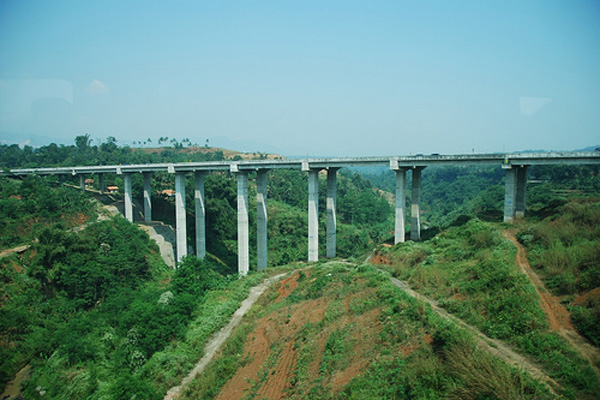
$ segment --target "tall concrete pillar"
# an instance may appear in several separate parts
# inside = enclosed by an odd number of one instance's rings
[[[424,167],[415,167],[412,171],[412,193],[411,216],[411,235],[410,233],[411,240],[420,240],[420,212],[421,172]]]
[[[237,185],[238,215],[238,271],[240,275],[246,275],[249,270],[249,239],[248,216],[248,173],[244,171],[239,171],[237,177],[238,187]]]
[[[128,173],[123,174],[124,188],[124,208],[125,216],[128,221],[133,222],[132,196],[132,186],[131,175],[132,174]]]
[[[331,258],[336,257],[336,185],[336,178],[337,168],[329,168],[327,171],[327,201],[326,199],[327,217],[327,257]]]
[[[311,262],[318,261],[318,188],[319,184],[318,179],[318,169],[310,169],[308,172],[308,226],[308,261]]]
[[[80,187],[83,192],[85,192],[85,175],[81,174],[79,175],[80,181]]]
[[[195,190],[194,194],[195,202],[195,218],[196,240],[196,254],[199,259],[204,259],[206,255],[206,242],[205,219],[206,219],[205,212],[204,180],[205,172],[195,172]]]
[[[394,243],[396,244],[405,241],[405,217],[406,195],[406,169],[395,169],[396,179],[395,206],[395,228]]]
[[[187,254],[187,244],[186,221],[185,194],[185,173],[181,172],[176,172],[175,177],[175,201],[176,223],[176,236],[177,258],[177,262],[180,262]]]
[[[257,267],[259,271],[267,268],[268,264],[267,226],[267,174],[268,170],[257,170],[257,176],[256,180],[257,186]]]
[[[144,218],[146,222],[150,222],[152,220],[151,207],[151,173],[147,172],[143,172],[144,184],[144,191],[143,195],[144,205]]]
[[[505,190],[504,213],[504,222],[509,223],[513,222],[515,215],[516,189],[516,168],[509,167],[505,169]]]
[[[526,193],[527,171],[527,166],[522,166],[516,169],[516,185],[515,218],[522,218],[525,216],[526,206]]]
[[[102,196],[104,193],[105,188],[104,179],[104,175],[103,173],[99,173],[98,175],[99,179],[99,191]]]

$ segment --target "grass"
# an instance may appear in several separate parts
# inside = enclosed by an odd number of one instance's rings
[[[544,281],[545,285],[557,296],[566,296],[574,325],[593,345],[600,346],[600,296],[594,294],[600,286],[600,199],[593,197],[573,200],[562,204],[555,212],[537,223],[522,226],[518,238],[527,248],[530,262]],[[577,297],[584,300],[576,301]]]
[[[204,346],[211,336],[228,323],[231,316],[249,294],[251,288],[259,284],[267,277],[282,271],[282,268],[270,269],[264,272],[251,274],[245,278],[232,280],[224,287],[214,289],[208,292],[203,302],[194,313],[195,317],[188,327],[187,331],[183,339],[170,344],[163,350],[154,354],[152,358],[145,364],[141,371],[141,375],[159,391],[164,393],[172,387],[178,385],[204,353]]]
[[[463,225],[449,228],[426,242],[400,244],[390,249],[379,250],[392,260],[392,265],[383,267],[393,275],[405,280],[419,292],[439,301],[440,305],[465,321],[477,327],[489,336],[507,341],[531,357],[545,369],[547,373],[564,387],[563,395],[568,398],[596,398],[600,381],[591,368],[589,363],[578,355],[565,340],[549,331],[549,326],[539,305],[539,299],[532,285],[515,265],[516,248],[508,241],[503,239],[500,233],[501,225],[472,219]],[[575,287],[580,287],[591,272],[582,269],[580,265],[591,262],[591,254],[599,260],[595,245],[588,243],[578,251],[561,255],[570,264],[573,259],[580,260],[574,280],[569,278],[568,267],[557,266],[562,280],[573,280]],[[553,243],[552,231],[540,227],[529,231],[531,244],[541,239]],[[541,252],[535,256],[559,259],[558,254]],[[590,220],[581,214],[583,210],[578,206],[579,217],[573,218],[567,214],[567,219]],[[584,236],[593,237],[595,228],[585,228]],[[589,324],[594,315],[583,315],[581,319]],[[535,232],[539,230],[544,236],[539,239]],[[593,331],[597,326],[591,326],[588,330]]]

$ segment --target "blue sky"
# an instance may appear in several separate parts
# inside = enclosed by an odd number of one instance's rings
[[[273,151],[288,155],[314,155],[351,156],[514,151],[528,149],[569,150],[600,144],[600,1],[282,1],[25,1],[1,0],[0,5],[0,143],[72,143],[75,136],[87,133],[98,142],[114,135],[120,145],[162,137],[183,139],[246,151]]]

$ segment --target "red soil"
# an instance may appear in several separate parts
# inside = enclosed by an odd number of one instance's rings
[[[283,281],[278,289],[279,296],[274,301],[277,302],[286,297],[297,288],[299,275],[298,274],[294,274]]]
[[[403,344],[400,350],[402,354],[406,357],[407,357],[413,352],[424,344],[430,344],[434,341],[433,340],[432,336],[428,334],[424,334],[417,342],[413,343]]]
[[[583,305],[590,301],[600,305],[600,287],[599,287],[592,290],[577,296],[574,302],[578,305]]]
[[[369,263],[377,265],[391,265],[391,260],[386,256],[382,255],[378,253],[375,253],[371,259],[370,258]]]
[[[292,304],[288,307],[284,307],[258,320],[255,329],[246,339],[243,357],[249,360],[226,384],[216,398],[224,400],[241,399],[252,391],[254,397],[262,399],[284,399],[291,388],[293,379],[296,373],[299,347],[296,342],[302,328],[309,323],[317,323],[323,320],[331,299],[324,297]],[[347,312],[309,339],[312,343],[314,356],[307,367],[306,381],[310,382],[319,378],[322,358],[327,340],[333,331],[352,324],[348,331],[349,338],[355,345],[346,357],[346,367],[334,373],[327,382],[322,382],[333,393],[339,392],[352,379],[369,365],[373,357],[373,349],[380,331],[379,310],[373,309],[358,315],[353,314],[350,310],[351,303],[375,295],[372,289],[350,295],[344,303]],[[279,295],[275,301],[281,301],[291,294],[298,285],[299,274],[295,274],[284,280],[277,289]]]
[[[532,283],[541,300],[540,305],[547,317],[552,330],[558,331],[562,328],[574,331],[575,330],[571,322],[570,314],[566,308],[560,302],[559,298],[550,294],[539,277],[531,267],[528,261],[524,247],[519,243],[512,232],[506,231],[502,233],[506,239],[510,240],[517,248],[516,262],[519,267]]]
[[[600,378],[600,369],[596,366],[600,364],[600,351],[584,339],[575,329],[572,324],[569,311],[560,302],[559,298],[550,294],[539,277],[531,267],[528,261],[524,247],[518,242],[513,232],[509,231],[504,231],[503,236],[514,244],[517,248],[517,252],[516,261],[518,265],[533,285],[541,300],[540,305],[547,317],[551,328],[568,341],[578,352],[583,357],[589,360],[592,367]],[[576,302],[584,302],[591,298],[600,299],[600,288],[597,288],[587,293],[577,297]]]

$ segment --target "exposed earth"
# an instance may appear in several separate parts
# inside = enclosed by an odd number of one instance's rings
[[[600,363],[600,351],[592,345],[576,331],[572,324],[570,314],[566,307],[562,304],[560,298],[552,295],[547,289],[540,278],[530,265],[526,255],[526,251],[522,244],[517,241],[513,230],[507,230],[503,232],[503,236],[514,244],[517,248],[516,263],[521,270],[527,277],[533,285],[540,298],[540,306],[546,315],[551,328],[568,341],[579,353],[583,357],[589,360],[596,373],[600,376],[600,370],[596,365]],[[594,295],[591,292],[586,295]]]

